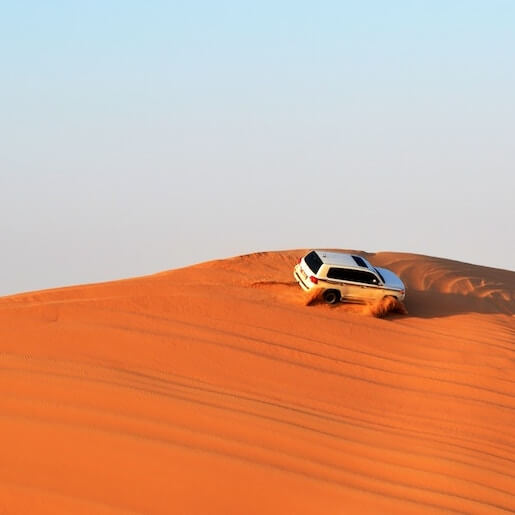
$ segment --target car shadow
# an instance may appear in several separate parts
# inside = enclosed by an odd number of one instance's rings
[[[406,299],[404,303],[408,312],[408,316],[422,318],[435,318],[469,313],[490,314],[504,314],[513,316],[515,313],[515,301],[512,296],[501,293],[495,294],[491,294],[487,297],[479,297],[472,294],[462,294],[433,291],[410,290],[408,286]]]

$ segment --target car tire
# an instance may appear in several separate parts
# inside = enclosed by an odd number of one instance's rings
[[[323,294],[323,298],[326,303],[331,304],[335,304],[339,302],[341,298],[341,296],[340,292],[336,290],[331,289],[329,290],[325,290]]]
[[[387,295],[382,298],[385,300],[386,300],[390,298],[396,300],[394,301],[398,301],[398,297],[397,297],[394,295]]]

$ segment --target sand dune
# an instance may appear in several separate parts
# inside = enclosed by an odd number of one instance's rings
[[[384,318],[369,317],[363,307],[316,304],[307,307],[301,289],[292,282],[292,266],[303,250],[252,254],[124,281],[35,292],[0,298],[0,397],[1,409],[0,514],[54,513],[235,514],[416,513],[437,512],[496,513],[515,512],[515,273],[423,256],[394,253],[365,254],[374,264],[395,270],[407,284],[407,315],[392,314]]]

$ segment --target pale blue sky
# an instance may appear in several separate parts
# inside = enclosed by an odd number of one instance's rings
[[[515,4],[513,0],[297,1],[50,1],[0,2],[0,112],[0,294],[145,274],[207,260],[257,251],[318,246],[416,252],[509,269],[514,269],[515,109]]]

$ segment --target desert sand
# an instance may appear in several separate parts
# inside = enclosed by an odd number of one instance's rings
[[[515,273],[418,255],[395,253],[365,254],[374,264],[392,269],[407,283],[407,315],[393,314],[377,319],[361,306],[315,304],[306,306],[303,291],[293,282],[292,267],[304,250],[252,254],[123,281],[34,292],[0,298],[0,456],[0,514],[305,514],[467,512],[471,514],[515,512]]]

